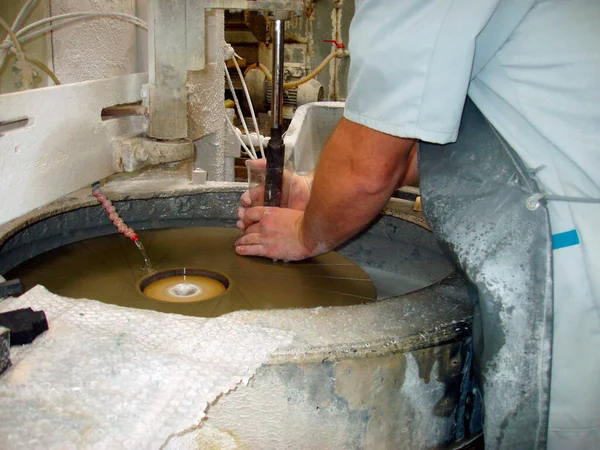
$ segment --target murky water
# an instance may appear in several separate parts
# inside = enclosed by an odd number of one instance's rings
[[[342,306],[369,302],[376,299],[375,287],[367,274],[351,260],[335,252],[295,263],[273,262],[267,259],[238,256],[234,250],[234,243],[239,237],[239,230],[231,228],[191,227],[187,228],[155,230],[138,233],[145,246],[146,257],[125,237],[117,234],[90,239],[61,247],[29,260],[6,275],[10,278],[20,278],[27,290],[38,283],[61,295],[77,298],[87,298],[124,306],[197,316],[212,317],[242,309],[260,309],[326,306]],[[144,295],[139,288],[139,281],[148,274],[146,270],[151,259],[154,271],[188,268],[206,269],[223,274],[230,280],[229,288],[220,295],[208,300],[192,302],[172,303],[155,300]]]

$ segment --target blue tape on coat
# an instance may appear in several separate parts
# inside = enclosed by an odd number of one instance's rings
[[[577,231],[574,229],[569,231],[552,235],[552,247],[554,250],[562,248],[576,245],[580,244],[579,237]]]

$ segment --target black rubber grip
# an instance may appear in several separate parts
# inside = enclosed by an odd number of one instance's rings
[[[280,207],[282,202],[283,180],[285,149],[280,129],[272,129],[270,139],[265,152],[267,161],[265,184],[264,203],[267,206],[273,206]]]

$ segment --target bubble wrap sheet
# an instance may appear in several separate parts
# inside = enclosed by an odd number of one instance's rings
[[[206,319],[118,307],[90,300],[75,300],[56,296],[39,285],[19,298],[0,301],[0,312],[26,307],[45,311],[50,329],[30,345],[11,349],[12,367],[0,377],[0,445],[3,449],[24,448],[62,449],[71,448],[115,449],[119,448],[158,449],[174,434],[198,426],[209,403],[242,382],[247,382],[261,364],[267,362],[274,349],[291,344],[292,336],[288,332],[245,325],[226,318]]]

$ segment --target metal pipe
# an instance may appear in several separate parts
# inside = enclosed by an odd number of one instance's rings
[[[273,76],[273,93],[271,117],[271,128],[273,129],[282,127],[282,120],[283,116],[282,112],[283,104],[283,81],[284,59],[284,38],[285,22],[282,20],[275,20],[273,30],[273,68],[272,72]]]
[[[282,136],[283,112],[283,85],[284,51],[283,47],[285,26],[284,21],[279,17],[274,19],[273,36],[273,92],[271,110],[271,137],[265,151],[267,162],[264,199],[264,204],[268,206],[281,206],[283,182],[283,172],[285,153],[285,149]]]

